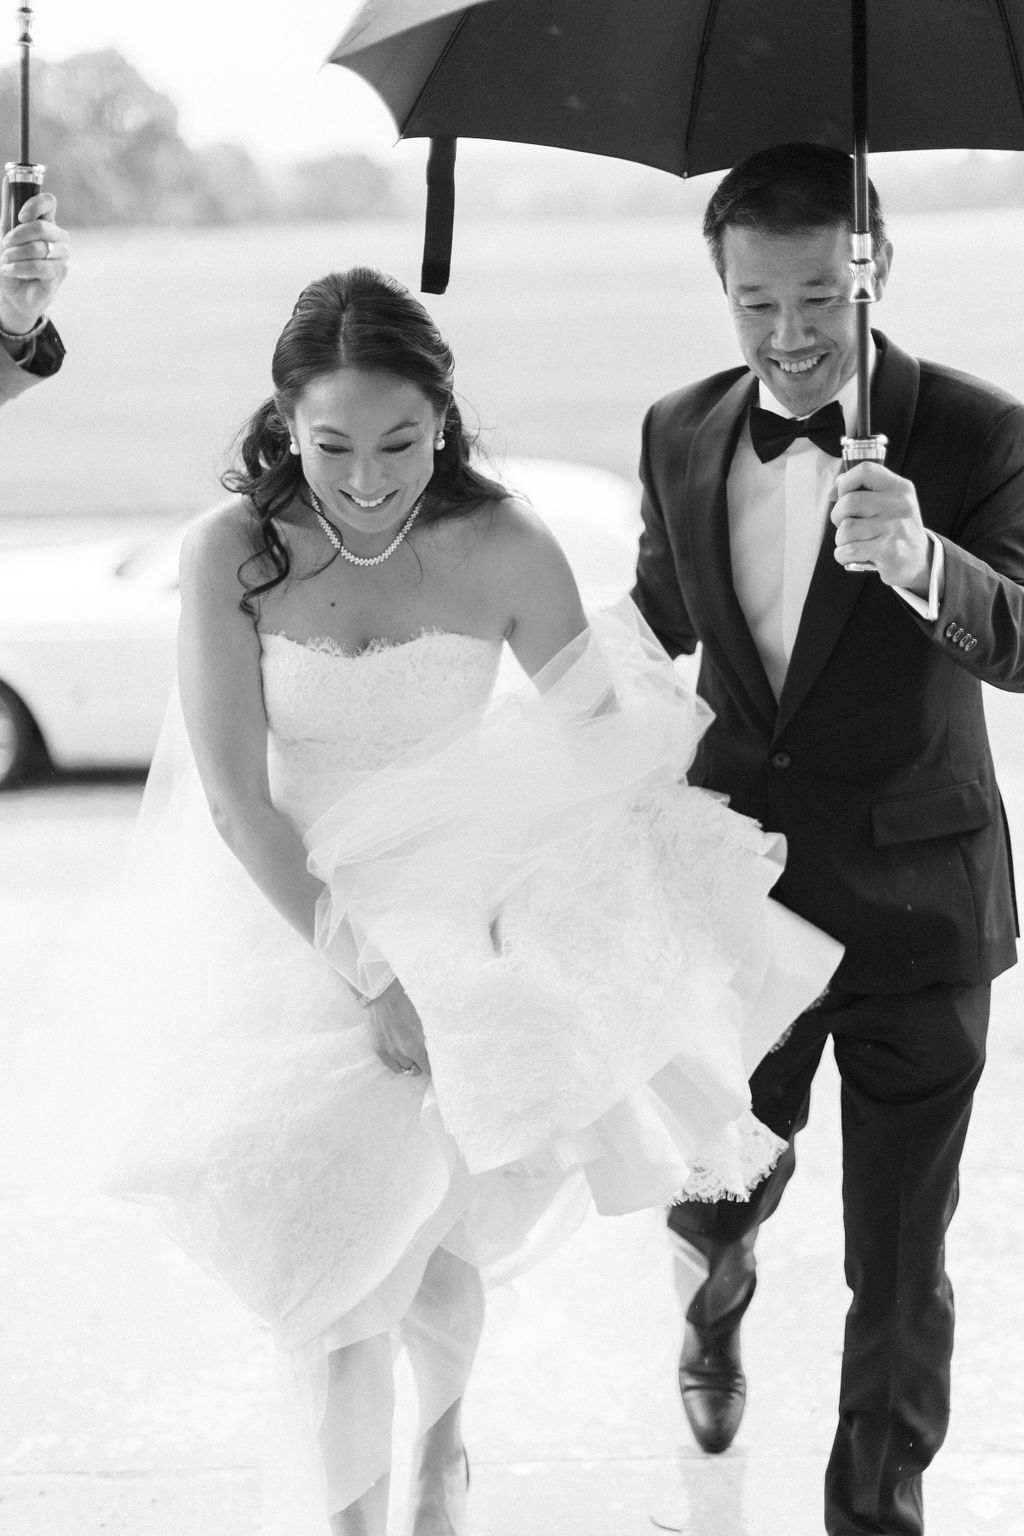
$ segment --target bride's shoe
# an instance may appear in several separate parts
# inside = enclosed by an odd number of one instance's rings
[[[468,1536],[467,1515],[467,1497],[470,1480],[469,1461],[465,1446],[460,1444],[455,1455],[439,1466],[433,1463],[421,1464],[413,1480],[410,1503],[409,1536]]]

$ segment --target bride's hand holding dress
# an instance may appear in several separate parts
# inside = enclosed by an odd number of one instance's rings
[[[381,1062],[391,1070],[405,1074],[417,1072],[429,1073],[429,1065],[421,1020],[397,977],[381,994],[366,1003],[367,1019],[370,1047]]]

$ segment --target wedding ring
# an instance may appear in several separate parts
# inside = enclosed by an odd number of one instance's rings
[[[46,241],[46,253],[45,260],[51,260],[53,256],[54,245],[51,241]]]
[[[419,1071],[418,1066],[414,1063],[411,1064],[400,1069],[402,1075],[416,1075]]]

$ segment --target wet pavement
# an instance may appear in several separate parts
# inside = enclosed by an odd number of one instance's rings
[[[467,1404],[466,1433],[473,1468],[470,1536],[621,1536],[667,1530],[694,1536],[821,1536],[821,1479],[833,1431],[843,1319],[836,1081],[830,1066],[820,1073],[795,1180],[760,1243],[760,1287],[744,1330],[750,1404],[739,1438],[724,1457],[704,1458],[688,1438],[673,1383],[679,1326],[668,1248],[656,1216],[589,1220],[573,1241],[510,1290],[493,1295],[479,1365]],[[265,1335],[161,1235],[147,1213],[111,1201],[41,1202],[0,1188],[0,1532],[17,1536],[257,1536],[261,1431],[270,1363]],[[953,1418],[947,1444],[925,1482],[928,1536],[1011,1536],[1020,1529],[1024,1499],[1024,1298],[1024,1167],[1019,1128],[1024,1097],[1024,976],[1014,972],[996,984],[990,1062],[978,1097],[948,1254],[959,1307]],[[33,1013],[34,983],[59,923],[108,881],[126,842],[137,788],[88,782],[64,790],[9,797],[0,810],[3,871],[0,923],[6,947],[0,1017],[8,1026],[46,1028]],[[1010,781],[1011,822],[1023,826],[1021,785]],[[399,1497],[394,1531],[404,1529]]]

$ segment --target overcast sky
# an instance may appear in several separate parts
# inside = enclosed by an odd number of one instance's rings
[[[152,86],[169,94],[179,107],[181,135],[193,146],[227,140],[243,143],[260,159],[273,161],[360,147],[383,157],[390,152],[397,135],[391,118],[374,93],[349,71],[320,65],[359,6],[359,0],[91,0],[35,0],[35,54],[53,61],[77,52],[115,47]],[[16,0],[0,0],[0,61],[16,61]]]

